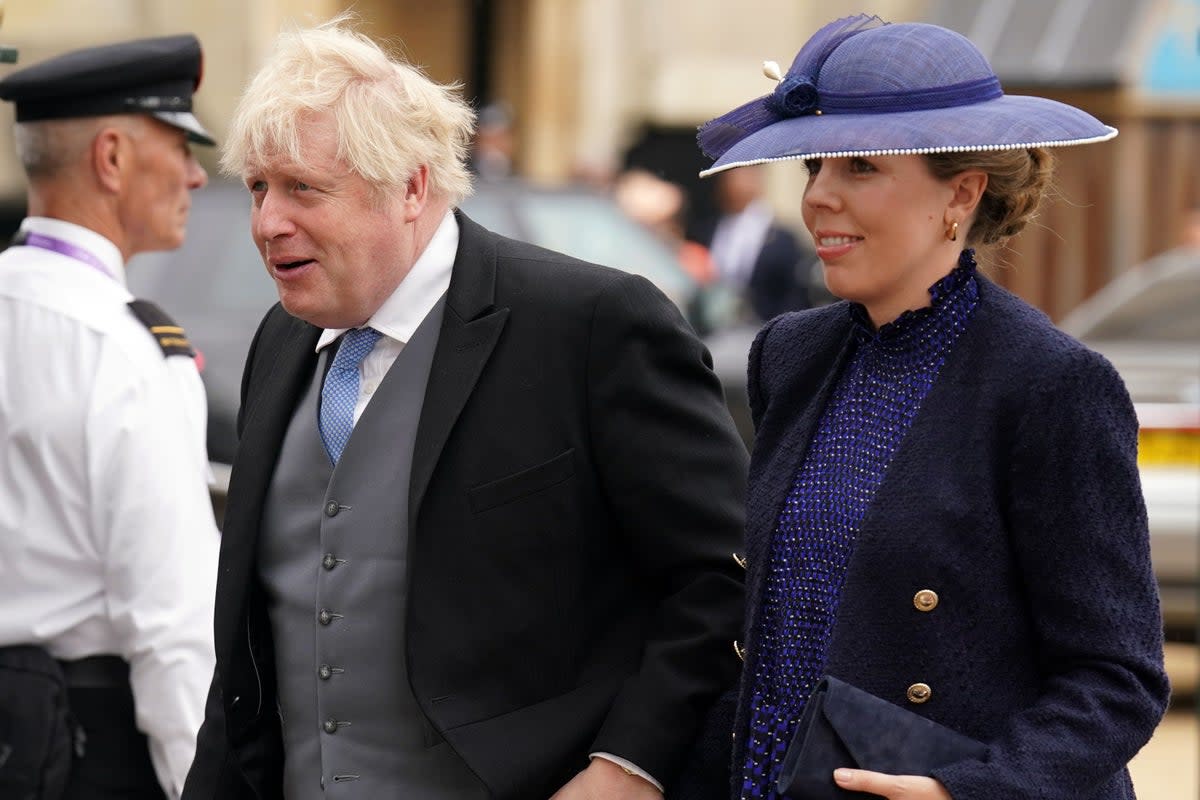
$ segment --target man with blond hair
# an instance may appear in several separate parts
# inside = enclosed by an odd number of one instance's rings
[[[738,671],[735,644],[742,617],[742,569],[731,554],[740,549],[746,454],[728,415],[707,353],[671,303],[646,280],[496,236],[454,208],[472,189],[465,163],[474,115],[460,98],[337,21],[286,35],[249,86],[233,118],[223,166],[243,180],[252,198],[251,231],[282,302],[267,313],[248,354],[217,594],[217,667],[186,800],[362,798],[559,798],[654,798],[676,778],[706,710]]]

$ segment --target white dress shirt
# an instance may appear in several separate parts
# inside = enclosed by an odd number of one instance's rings
[[[447,213],[428,244],[403,280],[364,326],[373,328],[383,334],[372,350],[360,364],[359,394],[353,417],[355,424],[397,357],[418,327],[449,287],[453,265],[458,250],[459,228],[452,211]],[[318,352],[336,341],[348,329],[324,329],[316,346]]]
[[[359,369],[360,385],[353,418],[356,423],[406,343],[443,294],[448,290],[459,241],[459,227],[452,212],[448,212],[425,249],[401,283],[365,325],[384,334],[361,363]],[[607,753],[597,752],[590,755],[612,761],[630,773],[641,777],[662,789],[658,781],[627,760]],[[316,347],[318,352],[338,339],[347,329],[324,329]]]
[[[32,217],[20,229],[63,240],[94,255],[96,264],[37,247],[18,245],[0,254],[0,583],[4,588],[5,613],[0,616],[0,644],[40,644],[62,661],[109,653],[129,661],[138,727],[149,737],[151,761],[168,798],[178,798],[192,760],[213,669],[212,620],[219,538],[207,490],[206,401],[193,359],[165,356],[154,337],[126,306],[130,299],[121,254],[112,242],[90,230],[63,221]]]
[[[755,200],[740,212],[722,216],[715,229],[710,249],[710,254],[722,281],[729,285],[741,288],[749,285],[755,263],[762,250],[774,216],[765,201]]]

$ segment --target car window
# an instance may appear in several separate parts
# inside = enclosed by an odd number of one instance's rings
[[[693,282],[670,251],[648,231],[623,215],[611,202],[601,197],[584,194],[529,193],[520,206],[520,214],[531,240],[545,247],[596,263],[614,267],[645,277],[673,296],[686,296]]]
[[[1200,273],[1190,276],[1178,276],[1172,280],[1148,284],[1101,320],[1088,332],[1087,337],[1100,340],[1133,339],[1152,341],[1191,342],[1200,343],[1200,279]]]
[[[684,269],[670,248],[649,231],[620,211],[611,198],[585,189],[544,189],[519,181],[479,182],[475,193],[464,201],[460,207],[472,220],[497,233],[570,255],[579,259],[619,269],[647,278],[687,313],[695,311],[690,305],[695,300],[698,289],[696,282]]]
[[[1200,306],[1200,255],[1180,250],[1173,251],[1124,273],[1066,317],[1061,324],[1064,330],[1087,342],[1127,341],[1184,344],[1200,344],[1200,315],[1196,311]]]

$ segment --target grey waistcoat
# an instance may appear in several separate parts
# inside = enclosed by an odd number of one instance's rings
[[[357,423],[336,469],[332,468],[318,433],[318,402],[327,352],[290,424],[267,499],[259,555],[275,648],[279,703],[285,749],[284,794],[287,800],[326,800],[330,798],[461,800],[489,796],[482,784],[425,719],[412,695],[406,670],[405,649],[408,539],[408,490],[415,435],[444,308],[444,297],[427,316],[399,355]]]

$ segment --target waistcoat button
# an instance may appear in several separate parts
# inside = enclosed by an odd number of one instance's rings
[[[339,506],[337,502],[331,500],[326,504],[324,509],[325,513],[328,517],[335,517],[339,512]]]
[[[318,622],[322,625],[328,625],[332,622],[333,616],[328,610],[322,609],[318,615]]]
[[[322,559],[322,565],[325,570],[330,571],[334,569],[337,565],[337,560],[333,554],[326,553]]]
[[[338,728],[338,722],[332,718],[324,720],[323,727],[324,731],[329,734],[335,734]]]
[[[332,670],[330,666],[326,664],[322,664],[319,668],[318,673],[320,680],[329,680],[332,675]]]

